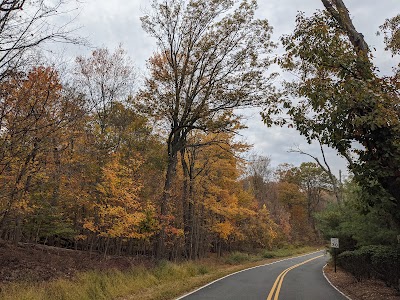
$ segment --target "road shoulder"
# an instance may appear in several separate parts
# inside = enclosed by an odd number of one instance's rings
[[[400,295],[395,289],[387,287],[382,281],[369,279],[370,280],[364,280],[360,282],[356,281],[354,277],[350,274],[338,268],[336,274],[330,265],[327,265],[324,269],[324,274],[330,283],[337,289],[345,295],[352,300],[400,300]]]

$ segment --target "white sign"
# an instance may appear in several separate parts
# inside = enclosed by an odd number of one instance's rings
[[[339,248],[339,239],[337,238],[331,238],[331,247],[334,248]]]

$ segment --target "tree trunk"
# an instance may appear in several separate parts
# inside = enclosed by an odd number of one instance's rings
[[[361,33],[357,32],[355,28],[349,15],[348,9],[345,5],[342,0],[321,0],[327,10],[332,16],[340,25],[346,33],[354,47],[357,52],[364,52],[360,55],[364,55],[366,56],[369,51],[369,48],[367,44],[364,39],[364,37]]]
[[[166,174],[163,192],[160,205],[160,215],[161,229],[157,237],[155,253],[156,255],[156,259],[160,259],[165,258],[165,245],[166,231],[165,233],[168,211],[168,204],[171,194],[172,183],[174,178],[176,174],[177,156],[177,152],[173,152],[169,153],[168,158],[167,172]]]
[[[51,206],[56,207],[58,203],[59,195],[60,191],[61,171],[61,158],[59,146],[57,143],[56,138],[52,139],[53,152],[53,156],[55,168],[53,176],[53,182],[54,186],[51,201]]]
[[[184,234],[185,240],[185,254],[188,259],[193,259],[194,255],[193,251],[194,246],[193,244],[194,240],[193,235],[194,237],[194,205],[193,201],[194,193],[194,180],[193,175],[194,163],[194,159],[190,160],[190,167],[187,163],[185,157],[185,150],[181,150],[181,158],[184,177],[183,186],[183,193],[182,197],[183,209]]]

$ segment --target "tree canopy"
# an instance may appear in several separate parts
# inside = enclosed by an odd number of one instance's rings
[[[398,168],[400,158],[399,135],[400,126],[399,111],[400,98],[399,89],[398,70],[394,68],[394,74],[390,76],[382,75],[374,64],[372,54],[362,35],[354,27],[347,9],[342,1],[322,1],[327,9],[315,13],[310,17],[306,17],[303,13],[299,13],[296,19],[296,28],[292,34],[282,37],[282,42],[286,52],[279,60],[280,66],[285,70],[295,73],[298,79],[285,83],[285,90],[288,96],[276,105],[266,109],[265,122],[271,122],[271,111],[282,105],[290,116],[294,126],[310,143],[313,139],[334,148],[348,160],[350,168],[354,173],[359,183],[370,196],[365,205],[380,207],[386,211],[391,211],[394,223],[400,224],[400,183],[400,175]],[[397,17],[386,21],[382,28],[386,35],[387,49],[395,50],[392,54],[396,54],[399,27]]]

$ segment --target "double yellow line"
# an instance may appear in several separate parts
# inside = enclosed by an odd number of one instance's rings
[[[318,258],[322,257],[324,255],[319,255],[321,256],[314,257],[312,258],[297,264],[286,269],[282,272],[279,275],[275,281],[273,286],[267,298],[267,300],[272,300],[273,295],[274,296],[273,300],[278,300],[279,295],[281,288],[283,280],[285,276],[289,271],[293,269],[309,262]],[[274,295],[275,293],[275,297]]]

